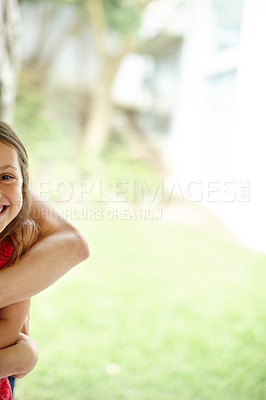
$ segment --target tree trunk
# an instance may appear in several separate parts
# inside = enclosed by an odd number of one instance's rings
[[[89,151],[96,155],[101,152],[104,146],[107,142],[110,134],[110,129],[112,106],[111,90],[113,82],[122,61],[126,55],[130,53],[136,44],[129,38],[124,44],[123,48],[119,54],[110,56],[106,55],[101,61],[102,67],[97,79],[98,84],[95,85],[96,89],[95,94],[92,99],[92,105],[91,109],[88,109],[85,127],[83,133],[83,138],[82,142],[83,146],[83,152]]]
[[[114,54],[110,52],[106,38],[109,34],[102,0],[92,1],[94,0],[86,0],[86,7],[94,42],[95,52],[99,62],[99,72],[96,77],[95,91],[92,95],[92,107],[88,107],[85,124],[82,137],[82,153],[88,152],[97,156],[101,151],[108,140],[110,132],[110,127],[112,106],[111,91],[113,82],[119,67],[123,59],[135,46],[135,41],[130,37],[125,37],[121,46],[121,50]]]
[[[83,141],[83,151],[87,152],[88,151],[94,154],[98,154],[108,140],[110,123],[112,104],[109,97],[109,93],[103,91],[97,98],[93,99],[92,107],[89,111],[85,125]]]
[[[16,84],[17,74],[20,64],[19,38],[20,34],[21,26],[19,7],[17,0],[1,0],[0,5],[0,119],[11,124],[13,120],[13,113],[15,104],[16,92]]]

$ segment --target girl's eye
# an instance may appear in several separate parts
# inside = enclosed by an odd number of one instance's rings
[[[2,175],[1,178],[3,180],[8,180],[13,179],[13,176],[6,174],[7,175]]]

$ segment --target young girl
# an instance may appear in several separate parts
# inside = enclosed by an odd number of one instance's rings
[[[26,151],[20,140],[10,127],[6,123],[0,122],[0,268],[15,265],[20,256],[26,252],[37,241],[39,230],[35,221],[30,218],[30,200],[28,170],[28,160]],[[0,349],[11,346],[15,343],[23,325],[28,312],[29,304],[29,299],[15,304],[10,305],[0,309]],[[11,389],[7,378],[0,379],[0,400],[6,400],[12,399]]]

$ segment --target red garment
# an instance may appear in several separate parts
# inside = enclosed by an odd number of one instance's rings
[[[4,378],[0,380],[0,400],[12,400],[12,393],[8,378]]]
[[[13,247],[6,241],[4,242],[0,242],[0,268],[4,267],[9,261],[13,251]],[[0,379],[0,400],[12,400],[12,393],[8,378],[4,378]]]
[[[4,242],[0,242],[0,268],[1,268],[6,265],[9,261],[11,257],[13,250],[13,248],[9,242],[5,241]]]

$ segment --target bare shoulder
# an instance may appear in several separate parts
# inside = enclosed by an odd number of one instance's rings
[[[32,205],[31,210],[31,218],[35,220],[39,227],[40,231],[40,239],[48,236],[51,237],[58,242],[64,240],[65,240],[65,243],[72,243],[73,250],[79,254],[79,261],[86,259],[89,255],[89,251],[88,247],[87,242],[84,237],[77,228],[60,216],[60,214],[53,208],[49,202],[42,199],[35,193],[31,192]]]
[[[30,215],[32,219],[36,221],[40,228],[41,233],[44,234],[53,230],[57,229],[62,229],[62,225],[67,225],[67,223],[51,205],[48,201],[41,199],[35,192],[31,192],[31,202],[32,200],[31,209],[31,213]]]

